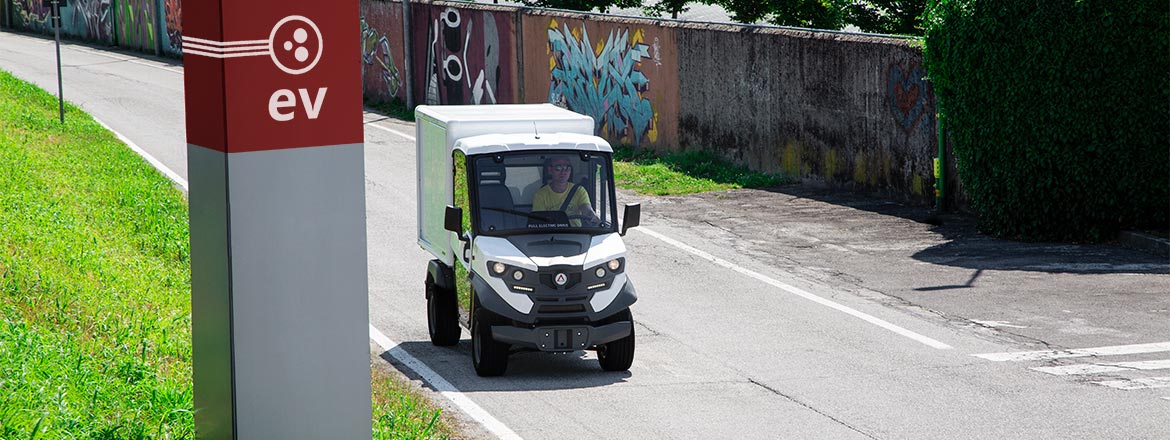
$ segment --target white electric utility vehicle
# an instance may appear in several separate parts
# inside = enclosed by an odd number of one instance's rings
[[[452,346],[461,338],[459,304],[468,311],[474,369],[481,376],[503,375],[512,349],[562,353],[596,349],[601,368],[608,371],[626,371],[631,365],[635,349],[634,327],[630,307],[636,300],[635,290],[627,276],[626,248],[621,237],[639,222],[640,205],[625,205],[623,222],[619,231],[611,159],[612,149],[605,140],[595,136],[593,119],[549,104],[473,106],[417,106],[418,244],[434,256],[428,265],[425,284],[430,338],[435,345]]]

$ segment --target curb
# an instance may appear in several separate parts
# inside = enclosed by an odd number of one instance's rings
[[[1144,233],[1132,231],[1121,231],[1118,238],[1121,246],[1150,252],[1156,255],[1170,257],[1170,239],[1168,239]]]

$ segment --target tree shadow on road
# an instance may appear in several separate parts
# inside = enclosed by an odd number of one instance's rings
[[[778,195],[811,200],[835,206],[822,208],[825,216],[862,216],[874,222],[882,222],[885,215],[918,222],[924,230],[941,235],[945,242],[915,251],[911,257],[916,260],[928,263],[976,270],[974,279],[985,270],[1091,274],[1170,274],[1170,261],[1165,257],[1144,251],[1122,247],[1115,242],[1092,244],[1024,242],[993,238],[977,231],[975,216],[961,213],[950,213],[939,216],[931,215],[932,208],[901,203],[879,196],[859,194],[843,190],[812,188],[801,185],[790,185],[763,190]],[[896,240],[896,236],[882,239]],[[873,237],[861,237],[867,241]]]

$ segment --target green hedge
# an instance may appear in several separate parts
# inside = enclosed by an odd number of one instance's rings
[[[1170,15],[1170,3],[1165,0],[936,0],[928,13],[924,52],[928,72],[957,155],[959,173],[984,232],[1004,237],[1028,240],[1111,240],[1121,228],[1166,229],[1170,207]]]

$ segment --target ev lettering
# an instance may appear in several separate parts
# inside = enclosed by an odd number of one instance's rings
[[[273,93],[270,97],[268,105],[268,111],[271,118],[277,121],[284,122],[291,121],[296,117],[297,97],[291,90],[285,89],[280,89]],[[319,115],[323,105],[327,91],[327,87],[317,89],[315,97],[311,97],[308,90],[303,88],[297,89],[298,94],[305,113],[308,119],[317,119]]]

